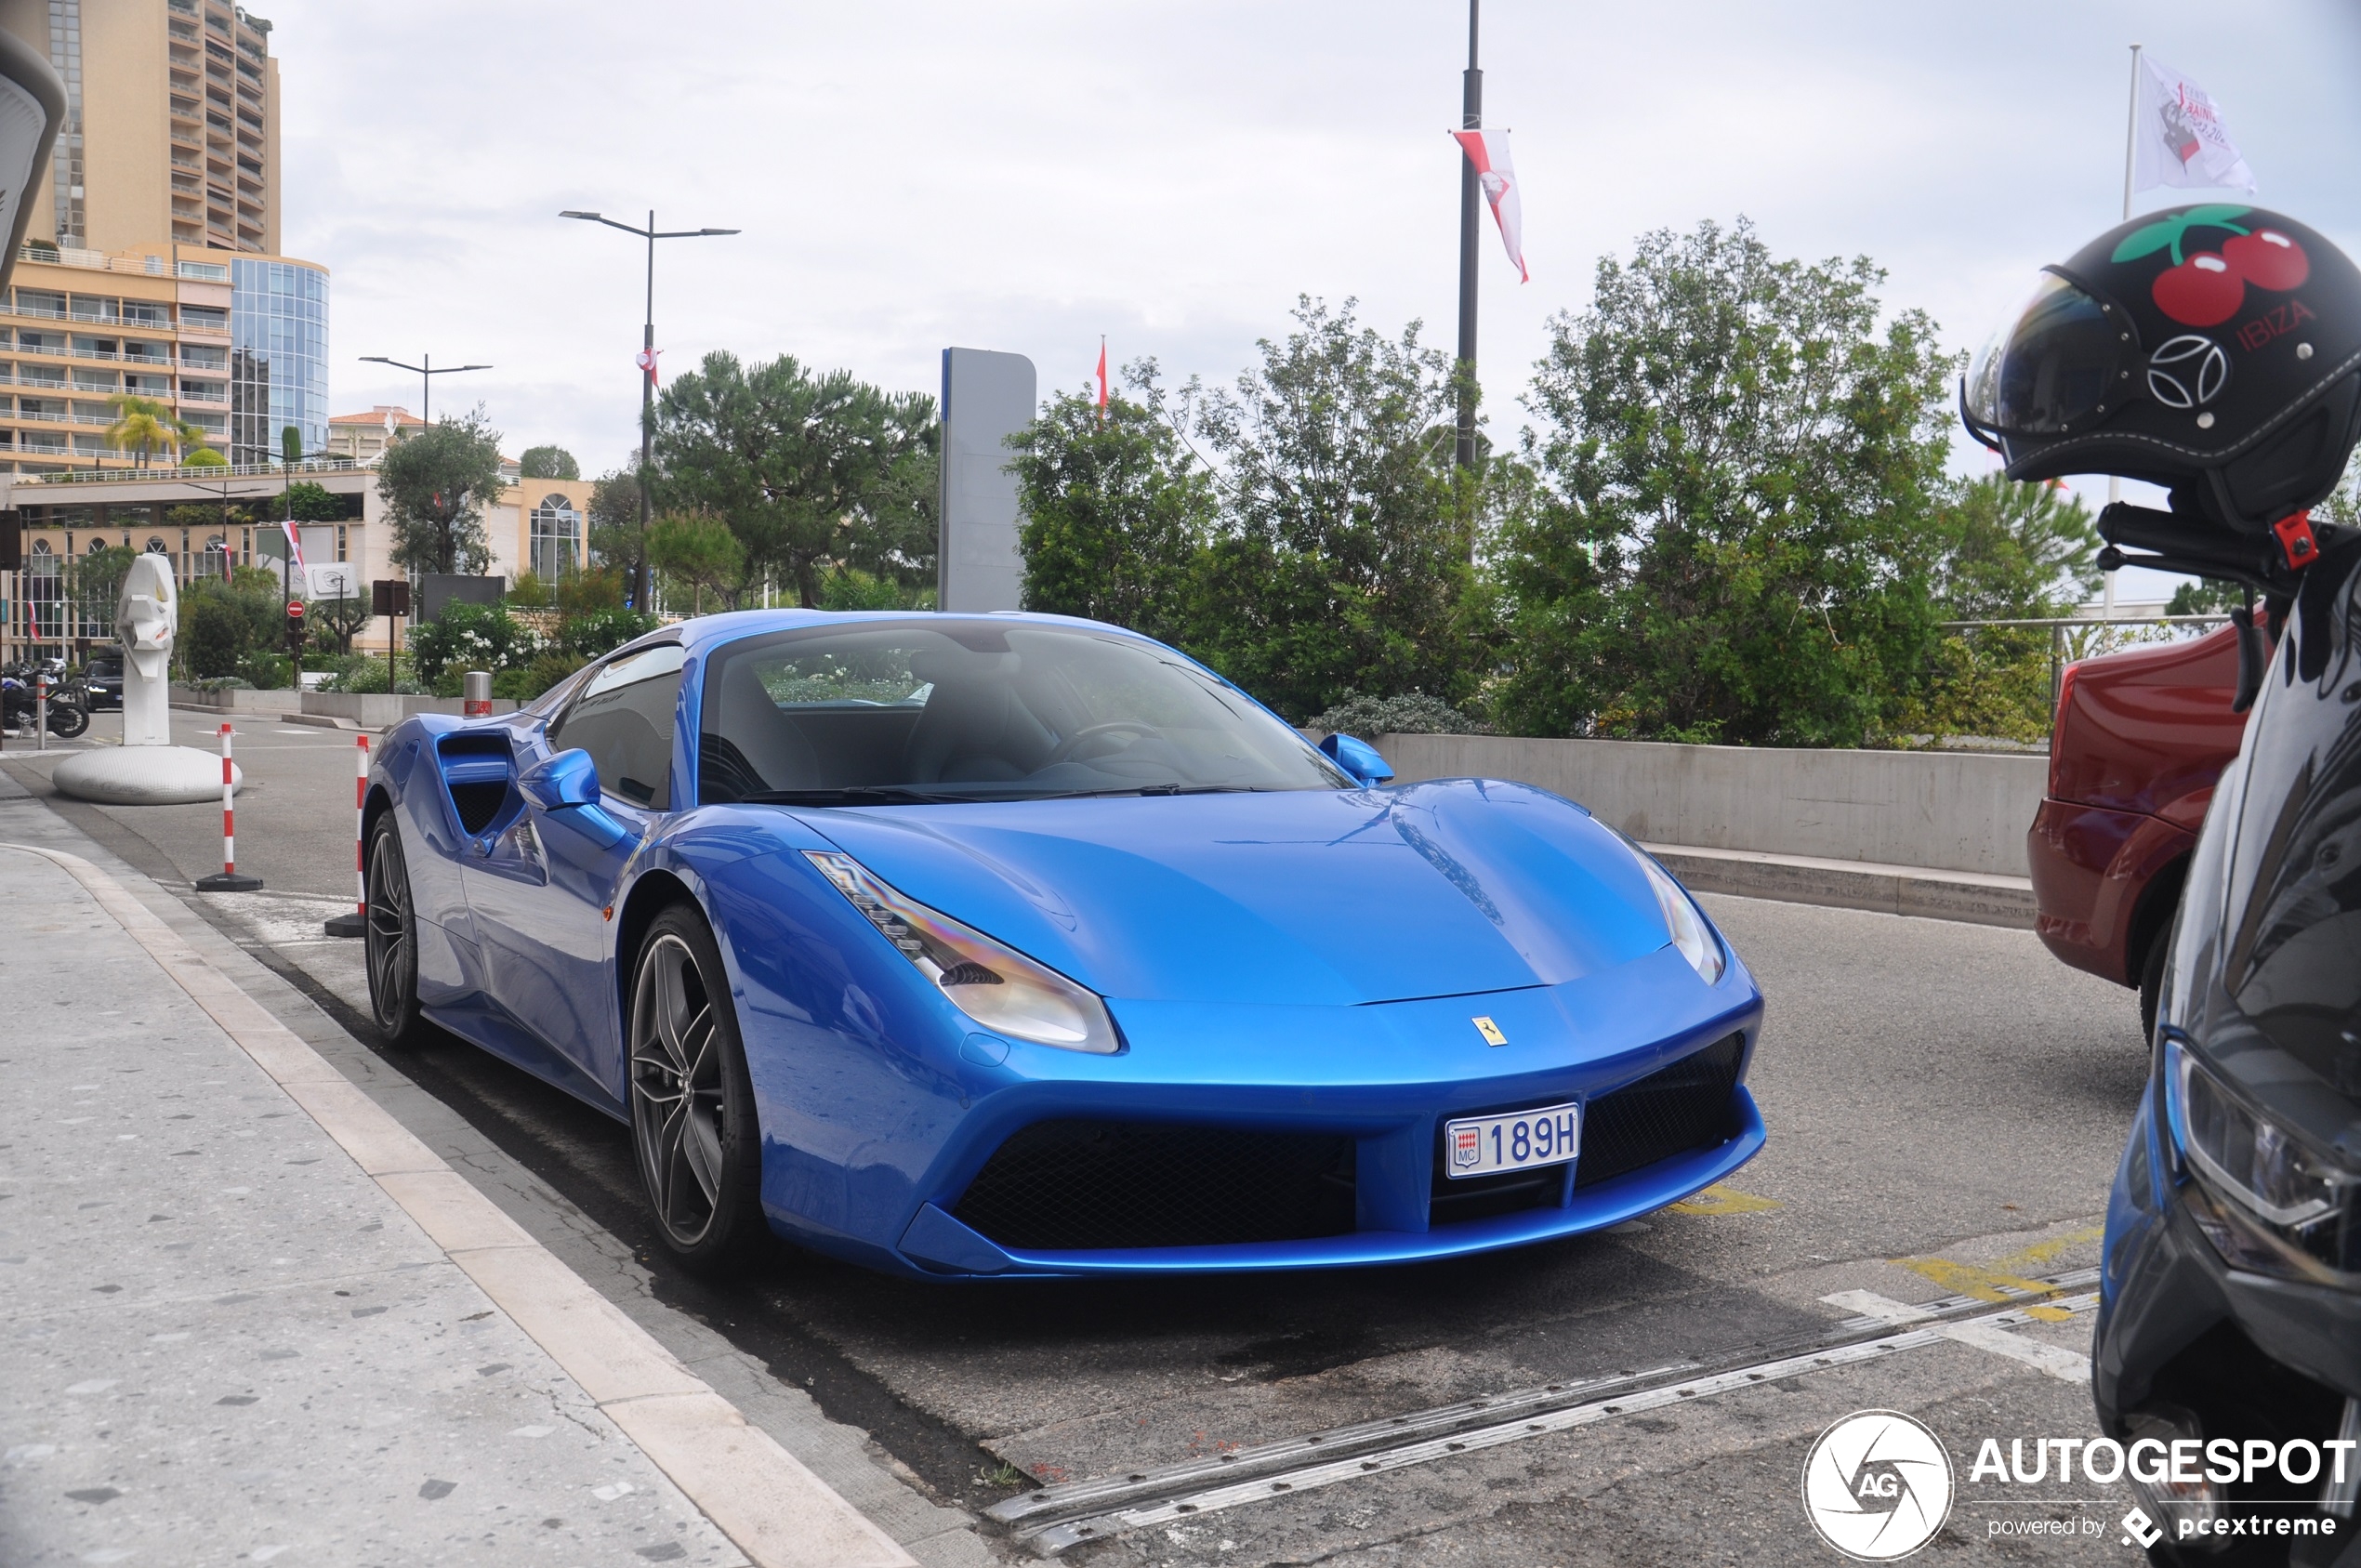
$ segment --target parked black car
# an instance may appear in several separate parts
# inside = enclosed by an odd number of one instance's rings
[[[123,700],[124,667],[121,652],[92,652],[84,665],[83,683],[86,692],[86,705],[92,711],[121,709]]]

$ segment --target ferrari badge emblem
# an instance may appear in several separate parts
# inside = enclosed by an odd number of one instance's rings
[[[1492,1018],[1485,1016],[1476,1016],[1471,1021],[1488,1046],[1502,1047],[1508,1043],[1507,1037]]]
[[[1480,1129],[1473,1127],[1464,1127],[1454,1129],[1452,1156],[1455,1166],[1470,1167],[1477,1165],[1481,1154]]]

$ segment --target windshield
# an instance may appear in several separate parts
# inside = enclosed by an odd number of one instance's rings
[[[726,645],[712,657],[704,675],[698,791],[704,803],[758,800],[813,805],[1024,799],[1087,795],[1350,788],[1353,782],[1274,718],[1167,650],[1111,633],[931,616],[917,622],[872,622],[782,633]]]

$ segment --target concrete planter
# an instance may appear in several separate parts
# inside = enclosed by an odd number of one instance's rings
[[[1486,736],[1389,734],[1373,740],[1404,783],[1441,777],[1481,776],[1528,782],[1567,797],[1635,838],[1653,843],[2022,877],[2027,874],[2025,839],[2046,789],[2046,757],[1861,750],[1814,750]]]
[[[303,717],[344,721],[357,728],[375,731],[386,729],[415,713],[433,713],[458,716],[463,712],[461,699],[409,694],[314,692],[303,692],[298,711]],[[513,700],[495,699],[491,705],[495,714],[514,712],[518,705]]]
[[[270,691],[247,690],[204,690],[175,683],[170,688],[169,704],[176,708],[238,713],[267,713],[281,714],[299,711],[302,694],[292,689]]]

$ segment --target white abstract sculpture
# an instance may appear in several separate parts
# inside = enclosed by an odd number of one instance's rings
[[[123,681],[124,746],[170,745],[168,669],[177,629],[177,591],[166,557],[144,552],[133,562],[120,594],[115,625],[125,654]]]
[[[221,798],[221,759],[217,754],[171,744],[169,664],[177,629],[177,590],[167,557],[143,553],[134,561],[119,596],[115,626],[125,652],[123,746],[101,746],[65,758],[51,772],[58,791],[72,797],[112,804],[186,804]]]

